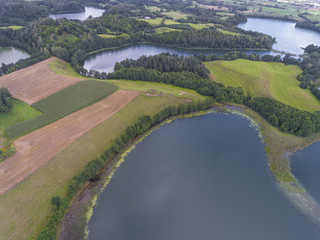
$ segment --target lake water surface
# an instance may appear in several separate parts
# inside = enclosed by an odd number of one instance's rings
[[[123,47],[112,50],[108,50],[96,53],[88,56],[85,60],[84,64],[84,68],[88,70],[93,69],[97,71],[104,72],[112,72],[114,68],[115,63],[126,59],[126,58],[135,60],[144,55],[148,56],[152,55],[156,55],[162,53],[179,54],[177,55],[191,56],[196,54],[200,55],[201,54],[208,55],[213,54],[217,54],[222,55],[228,51],[217,50],[187,49],[178,48],[166,46],[157,45],[153,44],[136,44],[132,45]],[[267,51],[245,51],[249,54],[254,53],[262,55],[267,54],[277,55],[278,54]]]
[[[248,22],[239,24],[238,27],[246,30],[250,30],[264,33],[276,38],[277,43],[273,45],[273,49],[297,55],[303,54],[303,49],[300,49],[310,44],[320,45],[320,34],[314,31],[296,27],[294,22],[285,21],[279,20],[268,19],[256,18],[248,18]]]
[[[0,47],[0,65],[1,67],[2,63],[7,64],[12,63],[16,63],[18,60],[28,58],[30,55],[26,52],[22,50],[16,48],[10,47]]]
[[[85,20],[90,16],[94,17],[93,18],[102,16],[102,15],[105,10],[92,7],[85,7],[85,11],[84,12],[74,13],[68,13],[62,14],[50,15],[50,17],[52,17],[54,19],[62,18],[73,19],[81,20],[81,21]]]
[[[159,128],[137,145],[135,149],[127,156],[125,161],[117,171],[107,187],[101,195],[95,208],[89,224],[89,239],[138,240],[160,240],[177,239],[192,240],[196,239],[203,240],[213,239],[226,240],[234,239],[241,240],[299,240],[304,239],[313,240],[320,239],[320,232],[313,223],[299,212],[284,195],[274,180],[267,165],[267,160],[263,145],[256,130],[249,126],[249,121],[237,115],[231,114],[214,113],[206,115],[174,121]]]

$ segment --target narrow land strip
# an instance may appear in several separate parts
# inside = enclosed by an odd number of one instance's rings
[[[48,68],[49,63],[56,60],[58,58],[53,57],[31,66],[14,72],[4,76],[0,77],[0,87],[6,87],[12,95],[13,97],[28,103],[28,104],[32,104],[57,92],[84,79],[79,78],[75,78],[64,76],[59,75],[55,73]]]
[[[76,112],[54,123],[33,132],[15,141],[14,144],[17,150],[17,153],[0,164],[0,194],[4,193],[16,184],[25,178],[74,141],[94,127],[108,118],[120,110],[138,95],[138,92],[123,90],[119,90],[103,100],[97,103]]]

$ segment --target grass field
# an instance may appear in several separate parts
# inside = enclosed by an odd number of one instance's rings
[[[160,25],[163,19],[164,18],[158,18],[154,19],[141,19],[139,20],[145,21],[149,23],[154,26],[156,26]],[[166,19],[164,23],[164,24],[168,25],[173,24],[177,24],[180,22],[176,22],[172,20],[168,19]]]
[[[125,34],[118,35],[104,34],[98,34],[99,37],[104,38],[114,38],[119,37],[128,36],[130,35],[123,33]]]
[[[19,100],[15,99],[14,100],[13,110],[8,113],[0,113],[0,136],[3,136],[3,130],[8,127],[16,124],[36,117],[42,114],[42,113],[29,105]]]
[[[0,226],[1,238],[6,239],[34,239],[39,229],[49,215],[52,209],[50,202],[52,197],[58,195],[62,196],[66,193],[67,187],[73,176],[79,173],[89,161],[100,155],[111,144],[112,140],[125,130],[126,126],[130,125],[136,121],[138,117],[144,114],[153,114],[170,105],[175,105],[186,102],[182,99],[168,96],[150,97],[145,95],[141,95],[136,98],[120,111],[79,138],[22,182],[6,193],[0,196]]]
[[[60,59],[55,59],[57,60],[52,61],[48,64],[48,68],[53,72],[63,76],[69,77],[80,78],[85,78],[85,77],[76,72],[77,71],[73,68],[72,68],[71,64],[64,61]]]
[[[312,111],[320,110],[320,102],[309,90],[301,89],[299,86],[299,81],[295,78],[301,71],[300,67],[293,65],[285,65],[281,63],[255,62],[247,60],[240,59],[233,61],[217,61],[205,63],[206,67],[210,70],[212,80],[223,83],[227,86],[242,87],[247,95],[254,96],[272,97],[284,103],[298,108],[303,110]]]
[[[189,15],[185,13],[183,13],[179,11],[171,11],[167,12],[163,12],[163,15],[165,15],[169,17],[171,17],[174,19],[172,20],[182,19],[186,19],[186,18],[191,15]]]
[[[29,132],[53,122],[69,114],[87,106],[104,98],[114,92],[117,88],[116,86],[100,81],[86,81],[80,82],[67,88],[60,91],[34,104],[31,106],[44,113],[37,117],[21,123],[12,126],[4,130],[5,134],[6,135],[11,138],[15,138]]]
[[[18,30],[24,27],[20,26],[17,26],[11,25],[13,26],[1,27],[0,28],[1,29],[8,29],[9,28],[14,30]]]

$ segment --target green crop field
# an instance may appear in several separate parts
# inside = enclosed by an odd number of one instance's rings
[[[301,71],[300,67],[293,65],[285,65],[281,63],[269,62],[257,62],[241,59],[233,61],[217,61],[205,63],[206,67],[211,71],[211,79],[224,84],[227,86],[242,87],[247,95],[254,96],[272,97],[284,103],[298,108],[304,110],[311,111],[311,112],[320,110],[320,101],[308,90],[302,89],[298,86],[300,82],[295,78]]]
[[[13,104],[13,109],[8,113],[0,113],[0,134],[3,135],[3,130],[6,128],[16,124],[36,117],[42,114],[40,112],[26,103],[16,99],[14,99]]]
[[[39,116],[12,126],[4,130],[6,136],[10,138],[15,138],[29,132],[53,122],[69,114],[87,106],[100,100],[106,97],[115,91],[118,88],[114,85],[104,82],[100,81],[89,80],[78,83],[60,91],[34,104],[31,106],[44,113]]]
[[[170,32],[173,31],[181,31],[183,30],[169,28],[167,27],[160,27],[155,29],[156,33]]]
[[[1,29],[9,29],[18,30],[24,27],[20,26],[17,26],[11,25],[13,26],[1,27],[0,28]]]

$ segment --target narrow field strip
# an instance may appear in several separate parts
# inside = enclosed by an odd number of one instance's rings
[[[69,115],[45,127],[35,131],[15,141],[14,144],[17,150],[17,153],[0,164],[0,194],[5,192],[29,175],[81,136],[100,123],[104,121],[124,107],[139,94],[138,92],[125,90],[119,90],[103,100],[90,106]]]
[[[29,104],[32,104],[57,92],[84,79],[79,78],[73,78],[59,75],[50,70],[48,66],[49,63],[56,60],[58,58],[52,57],[48,59],[36,64],[31,66],[0,77],[0,87],[5,87],[9,90],[13,97],[23,101]]]

